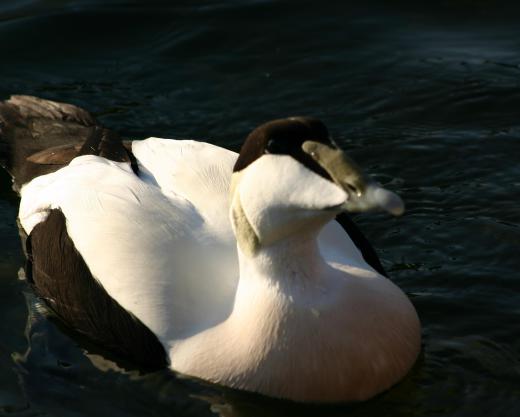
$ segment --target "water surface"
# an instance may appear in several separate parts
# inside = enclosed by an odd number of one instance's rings
[[[78,104],[94,112],[103,123],[130,138],[154,136],[198,138],[237,150],[246,134],[258,124],[270,119],[298,114],[318,116],[328,125],[336,140],[375,178],[401,194],[408,205],[406,216],[394,220],[382,214],[356,216],[356,221],[375,246],[392,279],[408,293],[423,320],[424,354],[408,377],[393,389],[361,405],[324,407],[297,406],[220,388],[161,372],[149,375],[115,371],[39,314],[32,297],[17,272],[24,263],[15,222],[18,200],[5,173],[0,173],[0,391],[0,415],[17,416],[163,416],[284,416],[520,416],[520,343],[518,321],[520,313],[519,245],[520,241],[520,43],[519,6],[503,2],[458,0],[435,2],[359,2],[261,1],[13,0],[0,4],[0,99],[18,92]]]

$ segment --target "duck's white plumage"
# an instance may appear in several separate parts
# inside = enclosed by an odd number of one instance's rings
[[[340,205],[347,197],[341,188],[311,171],[287,155],[265,155],[241,173],[233,196],[228,195],[237,154],[207,143],[152,138],[133,143],[132,149],[139,166],[139,178],[128,165],[89,155],[78,157],[59,171],[36,178],[22,188],[20,222],[28,234],[55,207],[65,214],[68,233],[93,275],[116,301],[140,320],[157,336],[169,354],[172,369],[215,382],[279,397],[305,401],[336,401],[365,399],[389,387],[406,373],[416,358],[420,343],[419,323],[411,303],[397,287],[370,267],[347,234],[333,219],[337,211],[326,209]],[[230,218],[230,208],[245,215],[255,234],[265,245],[252,256],[238,247]]]
[[[19,217],[27,233],[53,208],[60,208],[67,220],[67,231],[94,276],[114,299],[134,314],[162,340],[178,339],[183,334],[197,331],[200,326],[210,325],[228,314],[237,280],[237,267],[227,259],[234,246],[231,229],[215,231],[213,218],[220,220],[215,212],[211,213],[200,209],[204,203],[216,210],[221,209],[224,219],[228,218],[225,206],[226,196],[219,181],[230,176],[230,166],[220,158],[205,165],[187,163],[189,154],[196,158],[193,143],[152,139],[136,145],[136,158],[143,157],[145,172],[144,181],[137,177],[127,163],[116,163],[100,157],[88,155],[76,158],[66,167],[54,173],[39,177],[23,187]],[[204,169],[212,165],[215,174],[222,168],[214,183],[213,198],[199,201],[197,207],[187,197],[193,198],[195,190],[208,191],[193,187],[190,196],[174,193],[170,187],[162,188],[167,176],[175,183],[177,167],[167,171],[161,163],[165,153],[170,155],[169,166],[174,167],[177,160],[193,173],[187,181],[197,182]],[[184,170],[184,185],[189,174]],[[226,150],[218,148],[226,156]]]
[[[87,155],[76,158],[66,167],[53,173],[39,177],[23,187],[19,216],[23,229],[29,234],[35,225],[44,220],[51,209],[60,208],[67,220],[67,230],[93,275],[116,301],[134,314],[162,340],[170,342],[199,331],[223,320],[231,311],[239,276],[236,243],[229,218],[229,188],[233,166],[238,155],[234,152],[203,142],[150,138],[132,143],[132,150],[139,164],[140,177],[134,174],[128,163],[117,163],[98,156]],[[326,258],[330,253],[330,260],[341,260],[368,267],[363,261],[359,250],[336,222],[329,222],[322,232],[320,241]],[[316,178],[323,185],[340,189],[320,178]],[[245,193],[242,198],[255,198],[255,187],[250,194]],[[306,187],[302,185],[292,194],[296,196]],[[301,169],[297,163],[292,163],[297,170]]]

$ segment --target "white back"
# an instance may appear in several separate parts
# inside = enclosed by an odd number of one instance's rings
[[[208,226],[216,233],[223,232],[223,238],[234,238],[229,233],[228,206],[230,181],[233,167],[238,156],[235,152],[207,143],[190,140],[173,140],[156,138],[152,137],[141,141],[133,141],[132,150],[139,164],[139,169],[144,174],[139,176],[145,181],[157,184],[165,195],[181,196],[193,204],[199,213],[205,220]]]
[[[212,325],[226,317],[232,301],[238,276],[237,267],[233,261],[234,246],[226,246],[214,240],[206,230],[204,221],[192,204],[182,198],[172,194],[165,196],[158,187],[150,186],[134,175],[127,164],[115,163],[96,156],[84,156],[75,159],[70,165],[57,172],[36,179],[23,188],[20,218],[24,229],[29,233],[34,225],[45,217],[41,214],[53,208],[61,208],[67,220],[67,230],[93,275],[116,301],[135,315],[163,340],[171,340]]]

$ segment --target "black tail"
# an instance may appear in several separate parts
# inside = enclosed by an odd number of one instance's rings
[[[77,155],[92,154],[103,156],[116,161],[129,161],[133,159],[128,151],[124,147],[118,134],[102,127],[90,113],[85,110],[73,105],[46,100],[30,96],[13,96],[8,100],[0,102],[0,164],[12,175],[15,190],[19,191],[22,185],[38,176],[52,172],[66,165]]]

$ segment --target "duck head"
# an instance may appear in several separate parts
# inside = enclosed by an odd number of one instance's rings
[[[349,157],[330,139],[327,128],[318,119],[303,117],[295,117],[271,121],[258,127],[247,137],[233,170],[231,185],[231,219],[240,250],[253,257],[260,247],[272,244],[291,235],[304,231],[318,230],[340,212],[386,211],[393,215],[401,215],[404,211],[404,204],[396,194],[383,188],[367,177],[355,162]]]

